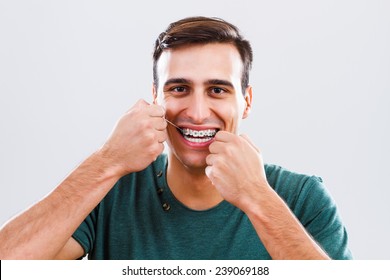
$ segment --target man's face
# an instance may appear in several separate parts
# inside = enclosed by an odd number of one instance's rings
[[[249,86],[244,96],[241,89],[241,80],[243,64],[238,51],[233,45],[229,44],[215,43],[216,44],[196,45],[183,47],[173,50],[164,51],[158,61],[157,70],[159,82],[158,89],[154,88],[154,102],[166,108],[166,118],[182,129],[180,130],[168,124],[168,145],[175,158],[188,168],[193,169],[204,169],[206,165],[205,159],[209,153],[208,146],[212,143],[214,136],[219,130],[227,131],[237,134],[240,121],[248,115],[252,96],[251,90]]]

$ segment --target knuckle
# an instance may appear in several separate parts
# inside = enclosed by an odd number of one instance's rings
[[[225,145],[220,149],[222,149],[222,153],[226,156],[230,158],[231,157],[233,153],[233,149],[231,145]]]
[[[215,159],[214,157],[213,163],[213,167],[214,167],[218,170],[222,168],[224,164],[224,160],[221,159],[221,157],[216,157]]]
[[[143,138],[145,142],[153,142],[154,138],[154,134],[150,131],[146,131],[145,133],[144,131]]]
[[[237,145],[241,143],[243,139],[241,137],[237,136],[233,137],[232,138],[232,143],[236,145]]]
[[[151,155],[156,156],[157,156],[163,151],[164,145],[161,143],[156,142],[155,144],[150,146],[149,151]]]
[[[159,117],[158,117],[156,121],[156,128],[159,129],[165,129],[167,127],[167,123],[163,118]]]

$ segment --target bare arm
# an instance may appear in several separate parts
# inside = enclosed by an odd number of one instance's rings
[[[330,259],[327,255],[306,231],[285,203],[269,185],[267,181],[261,157],[259,151],[246,136],[238,136],[228,132],[219,131],[209,149],[211,153],[206,159],[208,166],[205,171],[207,175],[224,198],[239,208],[246,213],[267,250],[273,259]]]
[[[141,100],[128,112],[121,118],[109,139],[101,149],[90,156],[47,196],[20,215],[6,224],[0,231],[0,259],[30,259],[77,258],[82,256],[83,250],[79,244],[71,237],[73,233],[85,218],[104,197],[120,177],[128,173],[141,170],[151,163],[164,149],[162,142],[166,140],[166,124],[162,117],[165,113],[160,106],[150,105]]]
[[[118,178],[104,166],[104,158],[97,153],[91,156],[84,162],[62,183],[50,194],[18,217],[11,221],[1,230],[0,239],[0,244],[1,259],[9,258],[14,259],[53,259],[60,250],[64,246],[78,226],[106,194]]]
[[[328,255],[321,248],[312,238],[294,215],[286,204],[268,184],[263,186],[256,186],[259,189],[258,193],[253,193],[253,197],[242,204],[242,210],[247,214],[255,229],[273,259],[297,259],[302,260],[307,259],[329,259]]]

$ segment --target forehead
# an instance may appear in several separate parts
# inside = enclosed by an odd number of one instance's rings
[[[167,79],[176,78],[184,78],[192,80],[225,79],[233,81],[237,79],[240,80],[243,68],[243,64],[239,53],[234,45],[226,43],[212,43],[210,44],[184,46],[176,49],[166,50],[160,56],[157,66],[157,72],[162,85]]]

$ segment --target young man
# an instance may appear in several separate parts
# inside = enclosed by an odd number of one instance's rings
[[[140,100],[120,119],[108,141],[84,162],[50,194],[41,201],[3,227],[0,234],[0,259],[77,259],[87,254],[92,259],[333,259],[350,259],[351,255],[347,247],[347,235],[338,215],[335,204],[324,188],[319,178],[296,174],[276,166],[263,164],[260,151],[246,135],[238,135],[239,122],[249,115],[252,102],[252,88],[248,84],[252,58],[250,43],[243,39],[236,27],[220,19],[197,17],[184,19],[170,25],[157,39],[154,54],[154,72],[153,104]],[[162,154],[165,140],[169,147],[168,155]]]

